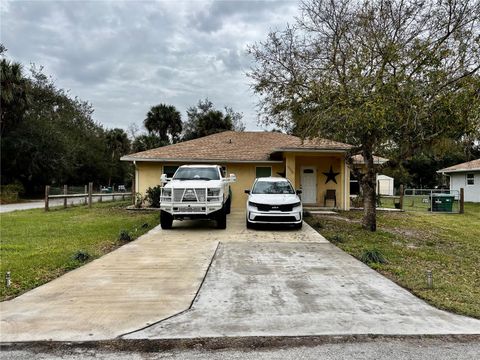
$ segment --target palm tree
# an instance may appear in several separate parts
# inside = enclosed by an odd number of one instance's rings
[[[147,114],[144,123],[145,128],[151,133],[157,135],[163,143],[176,143],[180,139],[180,135],[182,131],[181,113],[172,105],[160,104],[159,105],[153,106]]]
[[[23,76],[21,63],[13,63],[5,59],[2,59],[0,64],[1,94],[1,111],[0,130],[2,138],[6,132],[14,128],[22,119],[28,105],[28,99],[27,92],[28,80]]]

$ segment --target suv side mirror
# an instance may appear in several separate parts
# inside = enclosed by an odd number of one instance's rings
[[[251,191],[248,189],[247,189],[243,191],[247,194],[250,194]]]
[[[236,175],[234,174],[230,174],[229,182],[236,182],[237,178],[236,180]]]
[[[302,194],[302,190],[298,189],[297,191],[296,189],[296,194],[298,195]]]

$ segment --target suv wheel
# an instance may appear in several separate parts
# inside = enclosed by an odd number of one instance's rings
[[[298,223],[300,224],[295,224],[294,227],[294,229],[302,229],[303,222]]]
[[[166,230],[172,228],[173,220],[173,216],[167,212],[166,212],[162,210],[160,213],[160,220],[161,228]]]
[[[215,219],[217,224],[217,228],[220,229],[226,229],[227,217],[226,209],[225,205],[222,209],[217,212]]]

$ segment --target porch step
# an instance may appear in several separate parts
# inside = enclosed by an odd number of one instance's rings
[[[304,207],[303,209],[311,214],[322,215],[338,215],[338,212],[335,211],[334,208],[322,207]]]

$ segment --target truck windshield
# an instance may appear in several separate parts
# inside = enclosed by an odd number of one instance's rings
[[[191,168],[179,168],[173,177],[173,180],[220,180],[218,169],[216,168],[209,168],[193,167]]]
[[[285,181],[257,181],[252,191],[253,194],[293,194],[295,193],[292,187],[289,182]]]

